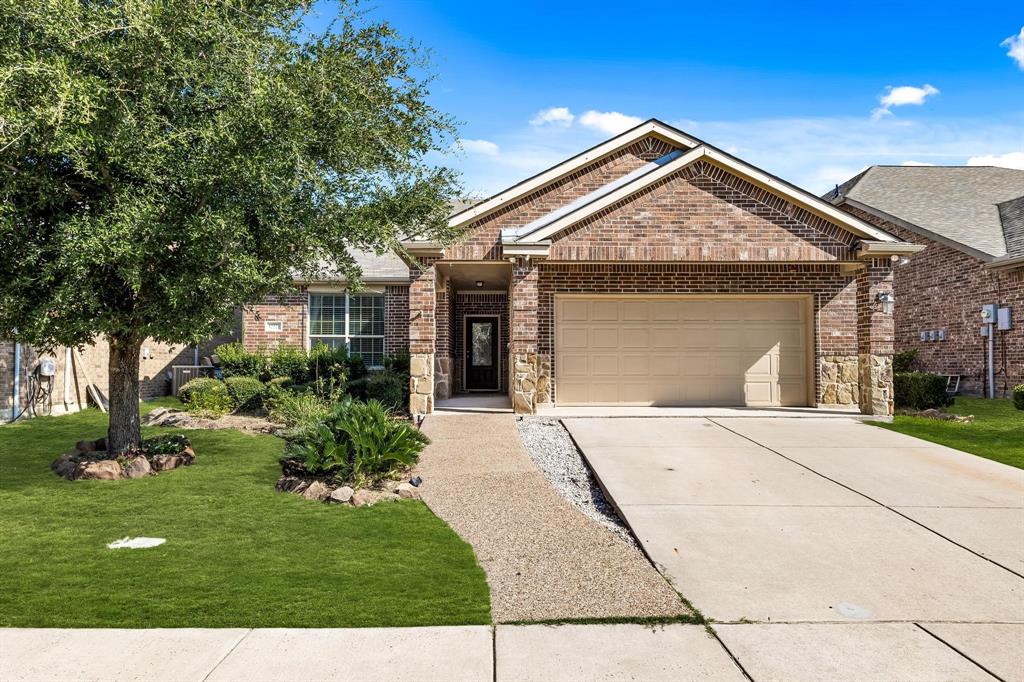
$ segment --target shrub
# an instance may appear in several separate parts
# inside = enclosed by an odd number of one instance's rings
[[[366,377],[368,373],[368,370],[365,362],[361,356],[348,356],[346,361],[347,375],[350,380],[358,380]]]
[[[295,429],[288,435],[289,441],[285,448],[285,457],[294,457],[302,461],[307,472],[316,475],[328,475],[342,479],[347,477],[349,472],[349,443],[347,435],[339,439],[329,426],[320,422]]]
[[[289,376],[296,383],[304,383],[309,380],[308,359],[307,354],[301,349],[289,346],[280,346],[271,353],[269,360],[270,372],[272,376]]]
[[[406,350],[399,350],[393,354],[385,356],[383,361],[384,369],[399,374],[410,375],[410,353]]]
[[[953,399],[946,391],[947,381],[944,377],[926,372],[903,372],[894,375],[895,404],[899,407],[906,407],[920,410],[944,407],[953,403]]]
[[[1013,392],[1013,403],[1017,410],[1024,410],[1024,384],[1021,384],[1014,387]]]
[[[223,382],[211,377],[199,377],[190,380],[179,388],[178,397],[186,404],[191,402],[193,395],[197,392],[208,390],[217,385],[221,385]]]
[[[408,423],[394,419],[388,408],[375,399],[364,403],[348,401],[339,405],[332,414],[335,434],[344,434],[349,439],[351,476],[356,485],[379,481],[400,468],[407,468],[415,464],[422,449],[429,443],[429,439],[421,432]]]
[[[367,399],[377,400],[390,409],[397,410],[406,406],[409,396],[409,380],[407,374],[400,374],[389,370],[385,370],[370,375],[366,380],[366,394]]]
[[[183,452],[185,448],[191,445],[190,441],[182,434],[167,434],[143,440],[141,443],[141,450],[148,455],[175,454]]]
[[[346,387],[346,393],[353,399],[365,402],[368,398],[368,390],[369,378],[367,377],[349,381]]]
[[[265,385],[268,395],[271,395],[281,391],[287,388],[293,384],[291,377],[285,376],[278,376],[280,377],[275,377],[267,381]]]
[[[912,371],[912,366],[917,357],[918,349],[909,349],[911,350],[902,351],[894,354],[893,361],[893,371],[896,373],[906,373]]]
[[[339,382],[344,382],[348,377],[348,364],[350,359],[346,348],[343,344],[333,349],[322,342],[318,342],[310,351],[308,357],[308,372],[313,381],[332,379]]]
[[[260,378],[267,372],[267,357],[260,353],[249,352],[238,341],[218,346],[215,350],[225,377],[242,376]]]
[[[265,385],[256,378],[249,376],[231,376],[224,380],[235,409],[254,409],[260,407],[266,391]]]
[[[232,408],[232,401],[225,383],[216,379],[201,377],[189,381],[179,389],[179,396],[187,406],[190,412],[207,417],[216,418],[229,412]]]
[[[272,421],[284,424],[289,427],[293,427],[304,424],[309,424],[324,420],[330,413],[328,405],[314,393],[294,393],[290,391],[282,390],[267,399],[269,416]]]

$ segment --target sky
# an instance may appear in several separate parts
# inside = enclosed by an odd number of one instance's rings
[[[460,143],[437,161],[460,170],[468,196],[489,196],[649,118],[658,118],[810,191],[820,194],[873,164],[1000,165],[1024,168],[1024,3],[1020,0],[846,2],[615,2],[535,1],[497,2],[380,0],[362,5],[368,20],[388,22],[405,37],[431,49],[435,76],[429,102],[460,122]],[[325,22],[332,10],[326,1],[316,7]]]

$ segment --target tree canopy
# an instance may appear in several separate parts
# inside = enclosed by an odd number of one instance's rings
[[[453,171],[427,163],[428,154],[448,149],[455,130],[451,119],[428,104],[429,66],[422,50],[382,23],[370,23],[348,3],[337,3],[338,17],[325,31],[310,32],[308,3],[295,0],[0,0],[0,335],[45,347],[88,344],[98,333],[129,347],[147,338],[191,344],[224,330],[236,308],[289,288],[295,272],[308,271],[319,258],[333,259],[351,276],[356,276],[350,248],[383,251],[405,235],[447,241],[447,206],[458,187]]]

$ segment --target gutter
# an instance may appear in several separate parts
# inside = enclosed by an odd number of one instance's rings
[[[997,258],[984,264],[983,267],[994,271],[1006,271],[1024,267],[1024,254],[1014,256],[1005,256]]]

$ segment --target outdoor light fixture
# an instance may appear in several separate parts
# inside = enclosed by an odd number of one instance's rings
[[[894,295],[890,292],[881,292],[876,295],[876,301],[881,304],[881,309],[884,314],[892,314],[894,301]]]
[[[480,288],[483,286],[484,282],[479,280],[478,279],[475,283],[476,287]]]

